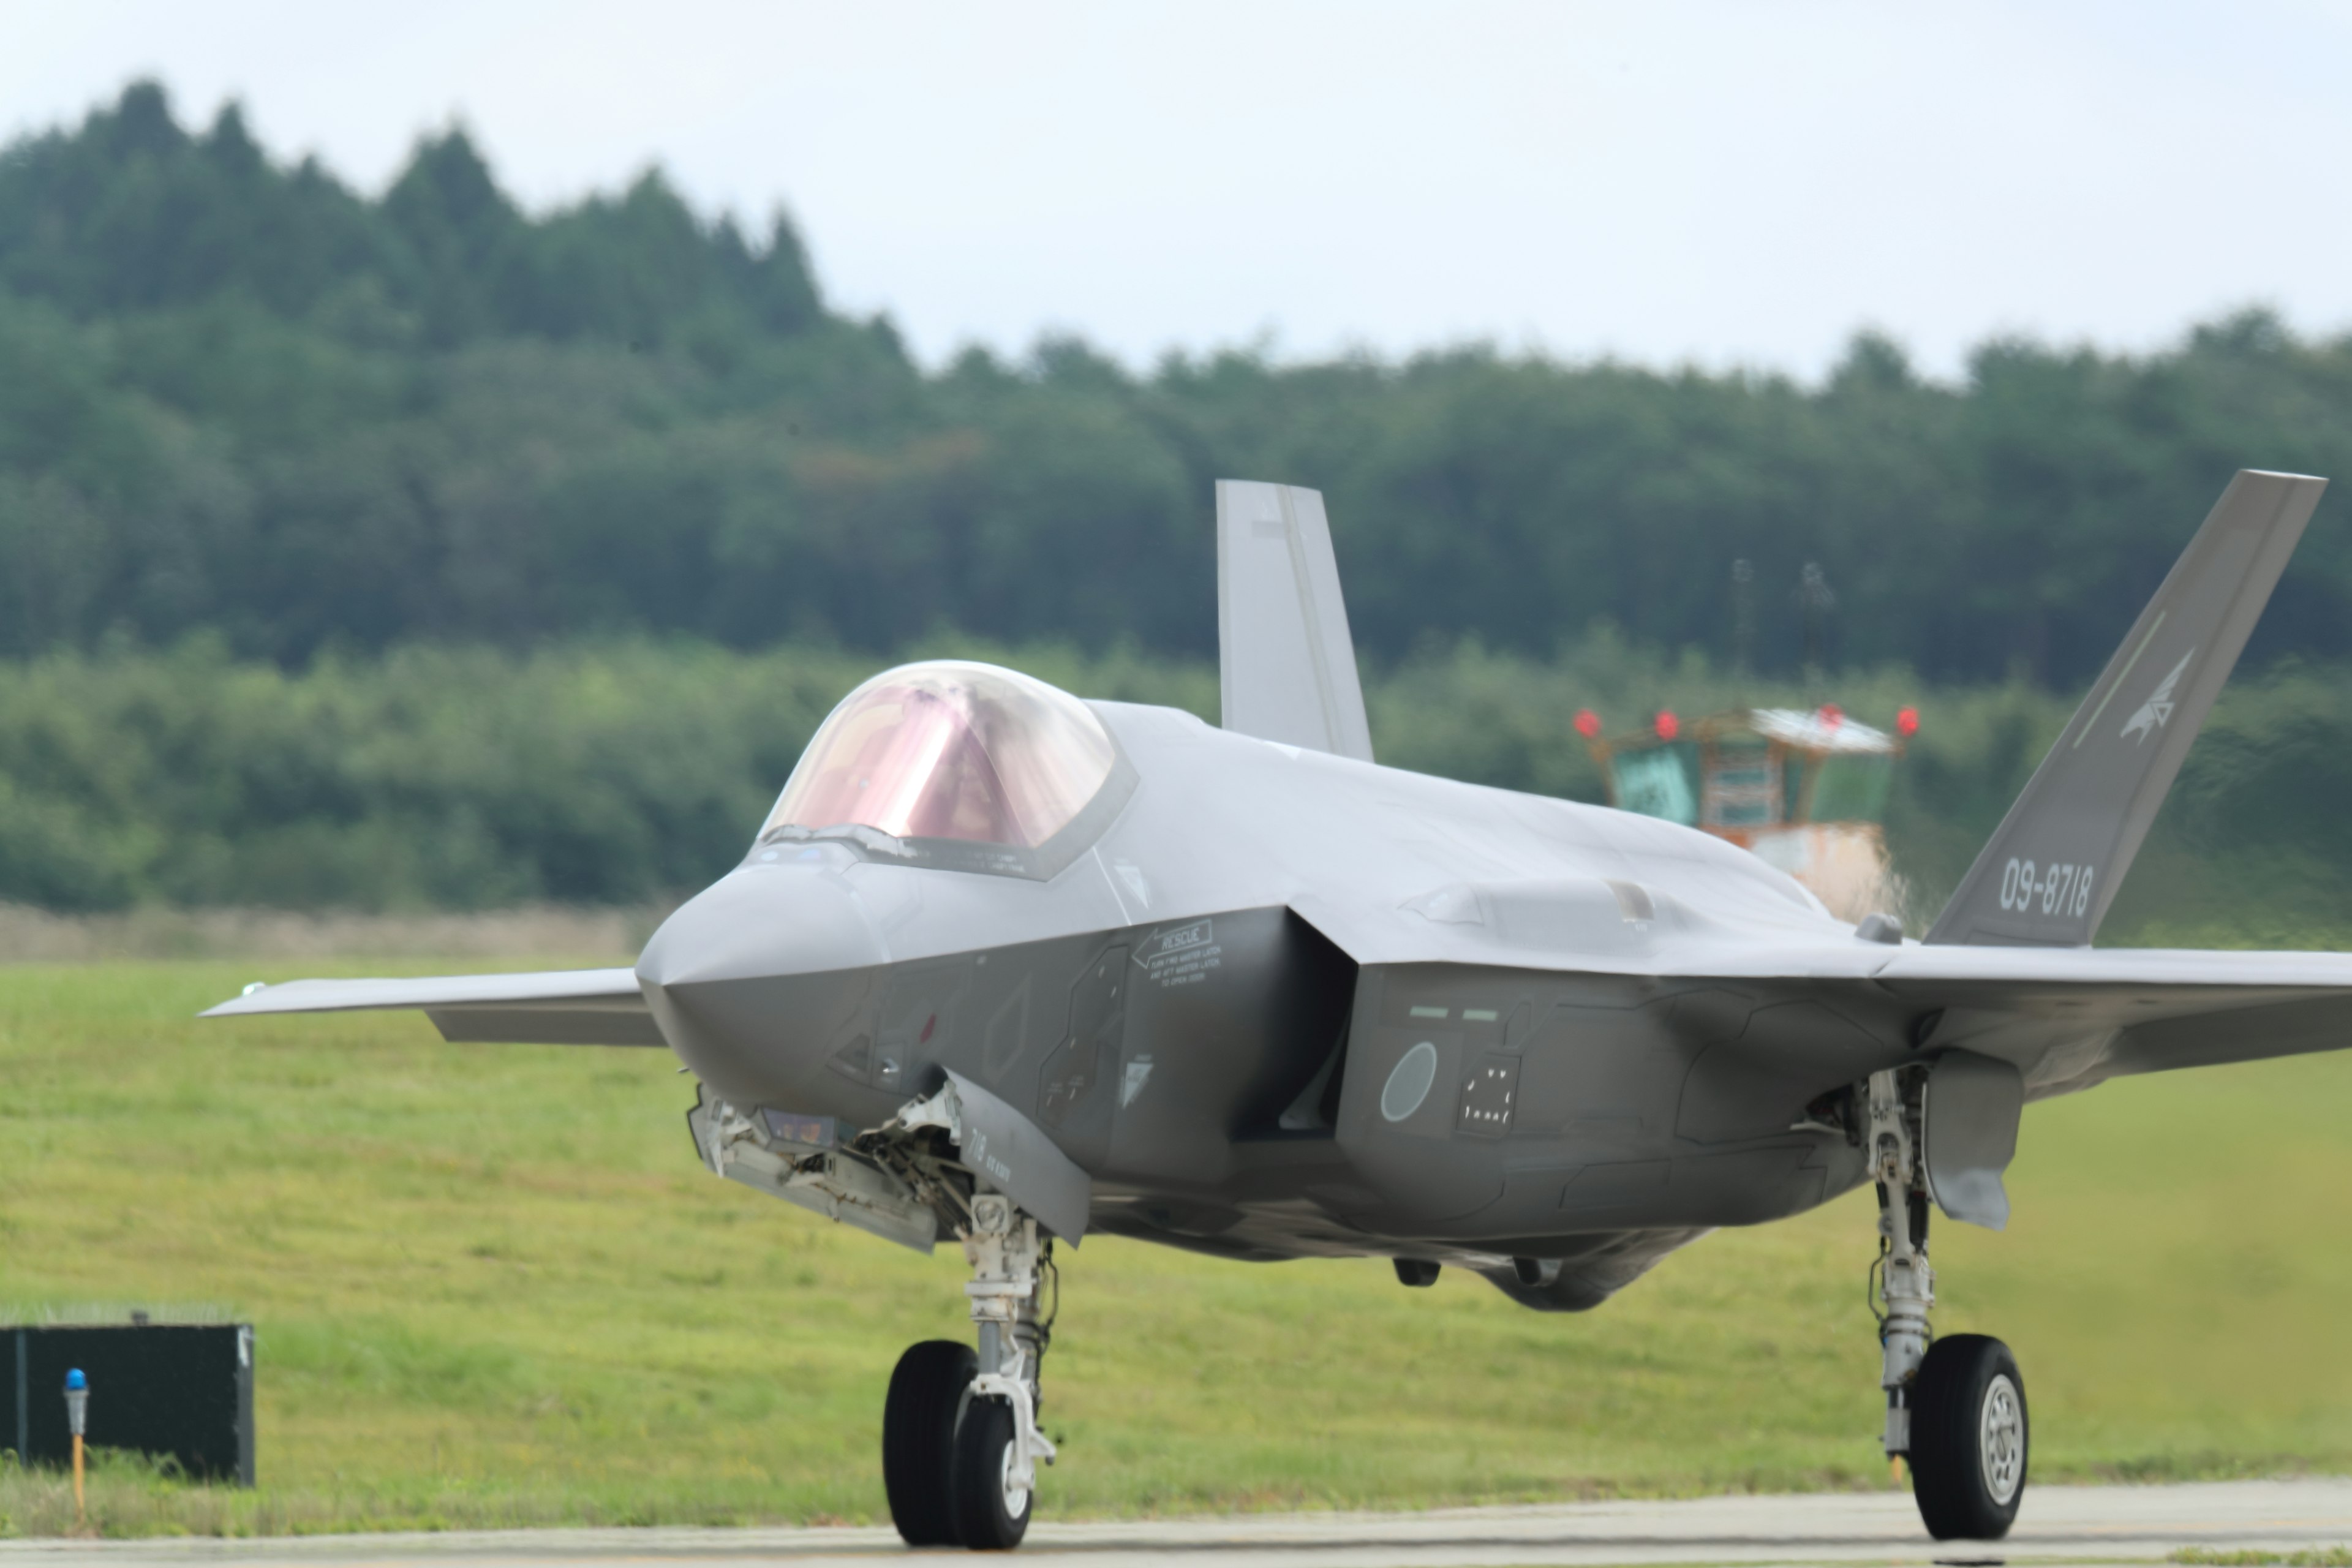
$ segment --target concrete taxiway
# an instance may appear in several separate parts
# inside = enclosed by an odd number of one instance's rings
[[[1439,1568],[1472,1564],[1896,1564],[2152,1563],[2182,1550],[2290,1553],[2352,1545],[2352,1479],[2304,1479],[2152,1487],[2037,1488],[2030,1490],[2016,1531],[2001,1543],[1934,1542],[1923,1534],[1907,1494],[1749,1497],[1438,1510],[1424,1513],[1259,1515],[1144,1521],[1038,1522],[1021,1555],[1049,1559],[1059,1568],[1118,1568],[1195,1555],[1245,1568]],[[887,1527],[793,1530],[596,1530],[358,1536],[254,1541],[0,1542],[0,1568],[209,1568],[249,1563],[274,1568],[543,1568],[769,1562],[811,1565],[908,1555]]]

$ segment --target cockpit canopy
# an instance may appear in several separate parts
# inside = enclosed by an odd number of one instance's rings
[[[946,840],[1034,851],[1066,828],[1101,792],[1118,763],[1117,749],[1097,717],[1076,698],[1018,672],[978,662],[932,661],[887,670],[856,689],[829,715],[809,744],[762,830],[761,838],[851,826],[865,826],[899,840]]]

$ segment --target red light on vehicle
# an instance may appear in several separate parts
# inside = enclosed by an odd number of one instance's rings
[[[1601,731],[1601,723],[1596,713],[1588,709],[1579,710],[1574,717],[1573,725],[1578,733],[1588,740],[1596,738]]]
[[[1895,721],[1895,728],[1898,735],[1907,739],[1916,734],[1919,727],[1919,719],[1916,707],[1906,706],[1898,710]]]
[[[1678,733],[1680,724],[1675,715],[1670,710],[1661,710],[1656,715],[1654,725],[1655,732],[1661,740],[1673,741]]]
[[[1823,703],[1818,711],[1818,717],[1825,728],[1834,730],[1842,723],[1843,715],[1841,708],[1836,703]]]

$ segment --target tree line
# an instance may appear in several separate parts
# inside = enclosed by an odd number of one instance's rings
[[[1921,377],[1894,342],[1863,334],[1819,385],[1765,373],[1702,374],[1459,346],[1406,357],[1287,363],[1234,349],[1129,368],[1070,338],[1010,358],[977,347],[934,369],[914,363],[887,322],[828,309],[788,217],[751,233],[694,211],[658,174],[545,214],[521,211],[461,129],[428,135],[383,193],[360,194],[312,161],[288,166],[256,145],[234,104],[202,129],[181,125],[160,86],[138,83],[76,125],[23,138],[0,153],[0,658],[215,637],[236,656],[286,665],[424,642],[529,647],[553,637],[683,637],[746,650],[795,644],[882,653],[939,631],[1200,659],[1214,649],[1212,484],[1220,475],[1281,479],[1326,491],[1359,646],[1375,667],[1463,639],[1539,660],[1605,625],[1643,648],[1688,649],[1766,674],[1902,664],[1933,683],[2025,679],[2072,690],[2094,673],[2236,466],[2352,471],[2352,342],[2301,340],[2259,311],[2215,321],[2143,356],[2006,340],[1982,344],[1957,384]],[[2331,500],[2281,590],[2251,657],[2352,654],[2352,534]]]
[[[1893,342],[1864,333],[1821,383],[1454,349],[1294,364],[1234,349],[1128,368],[1074,338],[919,365],[888,324],[829,309],[789,218],[751,232],[696,212],[656,174],[553,212],[520,210],[461,129],[430,134],[381,194],[265,153],[233,105],[193,129],[145,82],[83,120],[0,150],[0,899],[81,910],[157,902],[406,908],[662,900],[732,865],[823,712],[880,662],[909,653],[995,656],[1087,695],[1171,703],[1214,717],[1213,479],[1268,477],[1326,491],[1381,760],[1429,773],[1592,800],[1602,791],[1570,721],[1589,705],[1618,731],[1655,711],[1832,697],[1875,722],[1916,703],[1927,726],[1900,774],[1887,831],[1924,916],[1957,879],[2234,467],[2352,471],[2352,340],[2302,340],[2258,311],[2213,321],[2154,354],[1989,342],[1951,384],[1919,376]],[[2352,931],[2352,830],[2326,807],[2352,788],[2352,532],[2327,501],[2110,921],[2110,936],[2297,942]]]
[[[876,663],[853,651],[783,647],[749,654],[687,642],[567,642],[526,652],[411,645],[381,658],[321,657],[299,671],[231,658],[217,637],[198,637],[167,652],[60,653],[0,666],[0,900],[81,910],[156,904],[418,910],[535,903],[655,904],[687,894],[738,863],[817,722]],[[2352,795],[2352,685],[2342,669],[2286,662],[2225,690],[2101,937],[2201,945],[2352,945],[2352,822],[2334,804]],[[1424,650],[1374,676],[1366,693],[1377,754],[1396,766],[1537,793],[1598,801],[1604,787],[1571,721],[1588,706],[1621,733],[1665,708],[1689,716],[1740,703],[1802,703],[1806,690],[1640,649],[1604,630],[1545,661],[1468,645]],[[1899,772],[1886,831],[1916,932],[1939,907],[2075,705],[2021,680],[1975,688],[1924,688],[1906,671],[1849,671],[1839,689],[1855,717],[1887,724],[1899,706],[1916,706],[1923,724]],[[1176,706],[1214,719],[1218,687],[1213,664],[1048,645],[994,648],[959,635],[906,651],[991,658],[1089,696]]]

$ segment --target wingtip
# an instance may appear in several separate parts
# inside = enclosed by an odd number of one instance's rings
[[[245,986],[237,996],[218,1003],[196,1015],[199,1019],[229,1016],[241,1016],[255,1010],[240,1005],[269,989],[267,983],[257,981]]]

